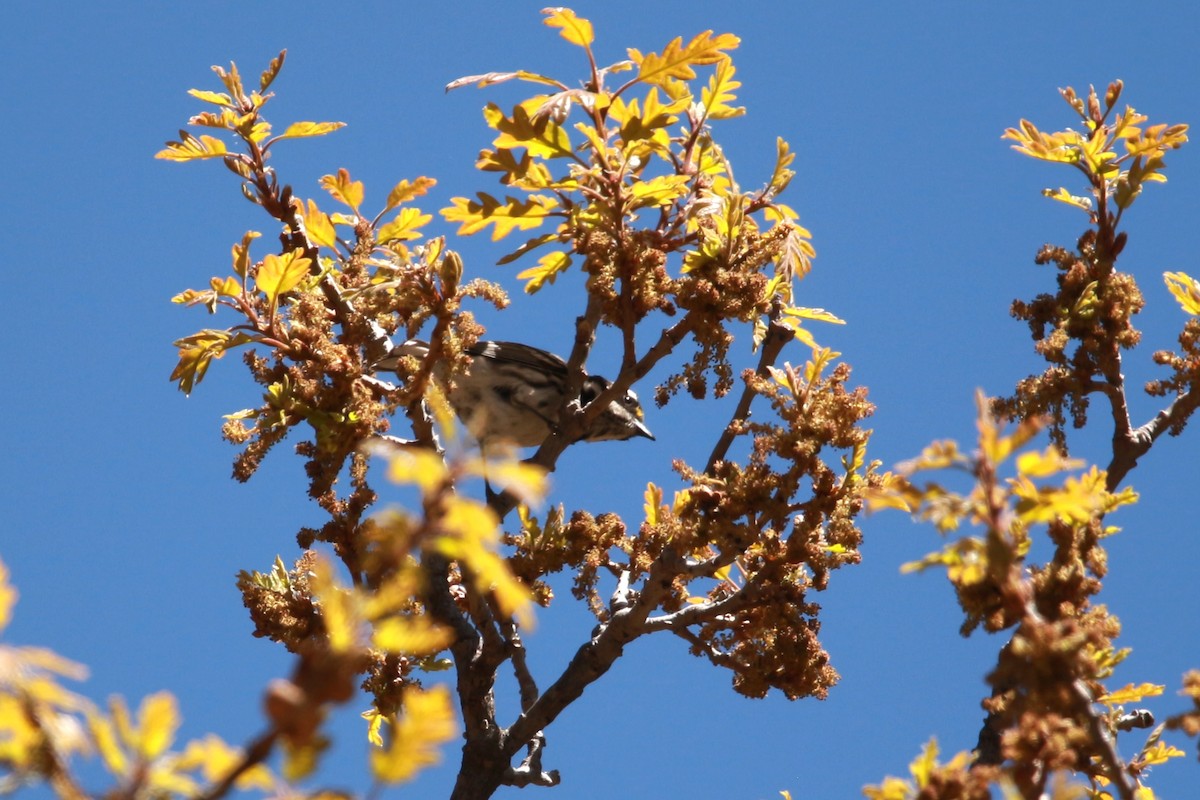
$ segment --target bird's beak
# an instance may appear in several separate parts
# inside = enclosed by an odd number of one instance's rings
[[[653,441],[655,437],[641,420],[639,419],[633,421],[633,426],[635,431],[635,435],[647,438]]]

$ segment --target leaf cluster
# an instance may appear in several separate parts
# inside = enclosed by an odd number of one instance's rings
[[[1132,321],[1145,305],[1143,295],[1134,276],[1115,267],[1127,243],[1127,234],[1120,229],[1123,218],[1147,184],[1165,182],[1165,155],[1187,143],[1187,125],[1145,124],[1149,119],[1130,107],[1117,111],[1124,84],[1115,80],[1102,97],[1091,87],[1085,100],[1068,87],[1060,92],[1084,124],[1084,131],[1043,132],[1025,119],[1003,136],[1016,142],[1013,149],[1037,159],[1072,166],[1083,176],[1088,196],[1073,196],[1064,188],[1046,190],[1045,195],[1085,211],[1090,225],[1072,249],[1047,245],[1037,255],[1036,262],[1056,266],[1058,290],[1027,301],[1013,301],[1012,315],[1026,322],[1036,343],[1035,350],[1048,364],[1043,372],[1020,381],[1014,394],[997,402],[999,412],[1020,419],[1048,415],[1052,439],[1065,453],[1067,417],[1076,429],[1085,426],[1092,395],[1106,399],[1114,421],[1114,453],[1108,468],[1110,488],[1115,487],[1164,430],[1179,434],[1200,400],[1200,360],[1196,352],[1194,281],[1184,273],[1165,273],[1168,287],[1191,317],[1180,337],[1182,355],[1160,350],[1153,360],[1173,369],[1172,377],[1147,384],[1149,394],[1159,396],[1174,395],[1176,401],[1158,418],[1136,428],[1130,420],[1121,353],[1138,345],[1141,336]]]
[[[941,532],[954,535],[964,523],[981,529],[981,535],[958,535],[940,550],[906,567],[911,571],[943,566],[964,612],[963,634],[982,626],[988,631],[1011,633],[988,680],[994,692],[983,704],[990,714],[985,733],[998,737],[996,743],[981,741],[977,756],[988,781],[1004,779],[1019,797],[1041,797],[1053,772],[1065,770],[1087,777],[1096,796],[1109,784],[1119,784],[1122,797],[1131,796],[1147,766],[1183,754],[1160,743],[1161,726],[1151,734],[1135,759],[1122,761],[1114,742],[1119,731],[1129,729],[1125,705],[1162,692],[1162,687],[1147,684],[1110,690],[1106,683],[1129,652],[1114,645],[1121,628],[1116,618],[1094,600],[1108,567],[1102,540],[1118,531],[1102,522],[1107,514],[1138,499],[1131,489],[1109,492],[1104,473],[1094,467],[1077,475],[1062,475],[1081,468],[1082,462],[1064,457],[1057,447],[1019,452],[1042,429],[1044,422],[1028,418],[1006,434],[981,393],[979,400],[979,445],[972,454],[962,453],[954,442],[938,442],[888,476],[883,489],[869,493],[868,503],[875,508],[897,508],[935,523]],[[913,482],[917,472],[951,470],[972,480],[970,492],[959,493],[935,481]],[[874,797],[914,797],[910,785],[891,781],[867,792]],[[1033,560],[1036,530],[1044,526],[1050,556],[1042,563]],[[1001,468],[1015,463],[1015,476],[1002,480]],[[951,793],[943,796],[987,796]]]

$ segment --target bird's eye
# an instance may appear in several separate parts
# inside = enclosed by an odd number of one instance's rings
[[[622,399],[622,404],[628,408],[634,408],[638,406],[638,401],[637,396],[630,392],[625,395]]]

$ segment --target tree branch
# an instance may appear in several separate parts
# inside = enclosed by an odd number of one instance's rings
[[[725,427],[712,452],[705,468],[705,473],[711,473],[717,462],[724,459],[735,437],[732,429],[734,424],[749,417],[751,404],[756,394],[747,384],[744,389],[730,421]],[[757,374],[764,377],[768,375],[767,368],[773,365],[785,345],[795,337],[792,331],[772,318],[765,338],[761,346],[759,363],[756,369]]]

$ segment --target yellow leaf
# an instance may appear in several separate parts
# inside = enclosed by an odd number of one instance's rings
[[[647,524],[653,526],[659,524],[660,518],[660,507],[662,506],[663,494],[662,488],[657,486],[651,482],[647,486],[644,496],[644,508]]]
[[[1160,696],[1165,688],[1161,685],[1145,683],[1136,686],[1131,683],[1120,689],[1101,696],[1096,699],[1097,702],[1110,706],[1124,705],[1141,701],[1146,697]]]
[[[1183,272],[1166,272],[1164,276],[1164,280],[1170,292],[1177,300],[1185,312],[1194,316],[1200,316],[1200,282]]]
[[[420,238],[420,234],[417,229],[432,220],[432,215],[421,213],[417,208],[405,208],[400,210],[394,219],[380,228],[376,235],[377,242],[386,243],[392,241],[406,241]]]
[[[455,641],[453,631],[437,624],[424,617],[390,617],[375,623],[372,639],[373,646],[384,651],[413,656],[433,655],[443,650]]]
[[[593,27],[589,20],[576,16],[575,12],[568,8],[543,8],[542,13],[548,15],[543,24],[551,27],[560,29],[560,36],[570,43],[586,48],[593,42]]]
[[[315,202],[310,199],[305,203],[299,206],[304,225],[304,229],[309,242],[319,247],[325,247],[329,249],[336,249],[337,245],[336,230],[329,216],[320,210]]]
[[[293,123],[281,134],[277,136],[275,140],[319,136],[325,135],[343,127],[347,124],[340,122],[320,122],[303,121]]]
[[[389,194],[384,211],[392,209],[417,197],[425,195],[436,184],[436,180],[422,176],[411,182],[405,179],[398,182]]]
[[[845,324],[845,321],[835,316],[835,315],[820,308],[792,307],[784,308],[784,314],[790,317],[820,321],[835,324]]]
[[[526,463],[514,457],[493,457],[485,459],[470,459],[464,467],[468,472],[485,478],[493,484],[512,494],[524,505],[538,505],[543,501],[547,490],[546,472],[544,468],[533,464]]]
[[[144,699],[138,712],[139,753],[143,760],[152,761],[166,752],[174,740],[174,736],[180,724],[180,719],[176,699],[168,692],[159,692]]]
[[[1052,199],[1081,209],[1090,213],[1092,210],[1092,199],[1085,197],[1072,195],[1064,188],[1061,187],[1056,190],[1050,189],[1043,190],[1043,195]]]
[[[638,68],[637,80],[647,83],[666,87],[673,80],[690,80],[696,77],[693,67],[715,63],[726,55],[722,51],[736,48],[741,41],[731,34],[723,34],[713,37],[711,30],[698,34],[686,46],[682,46],[682,37],[677,37],[668,44],[661,55],[650,53],[644,55],[636,49],[630,49],[627,54]]]
[[[0,562],[0,632],[6,628],[11,619],[11,613],[19,594],[9,581],[9,573],[3,562]]]
[[[937,764],[937,757],[939,750],[935,739],[931,739],[924,748],[921,754],[910,765],[910,771],[919,789],[927,785],[931,774],[935,771]]]
[[[524,291],[530,294],[535,293],[547,284],[553,284],[558,274],[566,271],[572,265],[572,259],[567,253],[555,251],[544,255],[538,261],[538,265],[524,270],[517,275],[518,279],[527,280]],[[553,234],[549,238],[555,238]]]
[[[255,340],[243,332],[234,333],[228,330],[220,330],[206,329],[174,342],[179,351],[179,361],[170,376],[170,380],[178,382],[179,388],[187,394],[203,379],[209,365],[214,358],[221,358],[227,350]]]
[[[166,148],[155,155],[157,159],[181,162],[225,156],[227,152],[225,143],[221,140],[211,136],[203,134],[197,137],[181,129],[179,142],[170,141],[166,143]]]
[[[215,783],[227,777],[234,769],[240,765],[244,755],[240,749],[230,745],[214,734],[208,734],[202,739],[190,741],[176,764],[177,769],[183,771],[199,771],[207,782]],[[273,788],[275,783],[268,768],[260,763],[242,772],[235,782],[237,788],[245,790],[256,789],[262,791],[267,791]]]
[[[359,629],[362,622],[361,604],[355,590],[341,587],[334,578],[332,568],[328,561],[320,557],[313,566],[310,584],[313,598],[319,605],[330,648],[336,653],[347,653],[359,645]]]
[[[573,155],[573,149],[567,132],[548,115],[533,118],[524,106],[515,106],[512,118],[506,117],[496,104],[488,104],[484,109],[485,121],[500,134],[492,141],[495,147],[505,149],[524,147],[530,155],[547,159],[569,157]]]
[[[352,181],[347,170],[343,168],[338,170],[337,176],[327,175],[322,177],[320,183],[334,198],[348,206],[357,213],[363,200],[364,192],[363,183],[359,181]]]
[[[411,687],[405,689],[402,716],[393,721],[389,746],[371,752],[372,773],[376,779],[388,783],[399,783],[411,780],[419,770],[437,763],[440,759],[439,746],[453,738],[457,731],[448,687],[437,686],[427,691]]]
[[[108,771],[117,776],[125,775],[129,766],[129,760],[119,743],[114,725],[108,719],[98,712],[90,712],[87,716],[88,727],[97,749]]]
[[[734,77],[735,69],[731,58],[723,56],[718,60],[714,74],[710,78],[708,85],[702,92],[702,104],[707,110],[707,116],[711,119],[724,119],[737,117],[745,114],[745,108],[730,105],[736,98],[734,91],[742,86]]]
[[[190,89],[188,94],[203,101],[217,105],[227,107],[232,105],[232,100],[227,94],[195,89]]]
[[[531,610],[532,596],[528,588],[509,571],[506,563],[494,550],[498,540],[498,522],[493,512],[482,504],[456,496],[448,502],[442,523],[448,535],[439,537],[435,542],[436,549],[448,557],[460,561],[479,590],[492,592],[502,613],[516,615],[523,626],[531,627],[534,621]]]
[[[391,455],[388,470],[388,478],[395,483],[404,484],[412,483],[417,485],[423,493],[429,493],[441,485],[448,477],[446,465],[442,458],[432,451],[413,449],[400,449]]]
[[[1035,478],[1047,477],[1062,471],[1080,468],[1085,464],[1084,460],[1066,458],[1058,448],[1051,444],[1043,453],[1031,452],[1022,453],[1017,459],[1017,469],[1019,474]]]
[[[312,263],[311,259],[304,257],[302,249],[298,248],[282,255],[268,254],[264,259],[259,269],[256,280],[257,288],[263,292],[271,304],[276,303],[279,296],[296,288],[304,278],[308,276]]]
[[[1079,162],[1084,141],[1081,135],[1073,131],[1068,131],[1051,134],[1042,133],[1031,123],[1023,119],[1019,122],[1020,128],[1008,128],[1002,137],[1019,142],[1012,148],[1029,156],[1048,161],[1072,164]]]
[[[1167,762],[1169,758],[1185,756],[1185,752],[1158,740],[1153,746],[1145,750],[1140,756],[1139,760],[1148,766],[1159,765]]]
[[[377,747],[382,747],[384,743],[380,732],[384,724],[387,720],[377,708],[372,707],[366,711],[362,712],[361,716],[368,721],[368,731],[367,735],[369,743]]]
[[[233,267],[235,274],[244,279],[247,275],[250,264],[251,264],[249,250],[253,240],[260,237],[261,233],[253,231],[247,231],[243,236],[241,242],[232,246]]]
[[[485,229],[490,223],[495,226],[492,237],[493,241],[501,239],[513,230],[528,230],[539,226],[559,208],[557,200],[543,195],[530,195],[525,202],[509,197],[502,203],[487,193],[478,192],[478,202],[459,197],[452,199],[453,206],[442,210],[443,217],[450,222],[460,222],[459,235],[470,235]]]
[[[863,792],[867,800],[912,800],[916,794],[910,783],[901,779],[887,776],[881,784],[864,786]]]
[[[631,209],[648,206],[667,206],[686,193],[691,179],[688,175],[662,175],[647,181],[636,181],[629,188],[633,201],[630,205]]]
[[[239,296],[241,292],[241,284],[235,277],[227,277],[223,279],[215,277],[210,280],[211,288],[217,295],[235,297]]]

